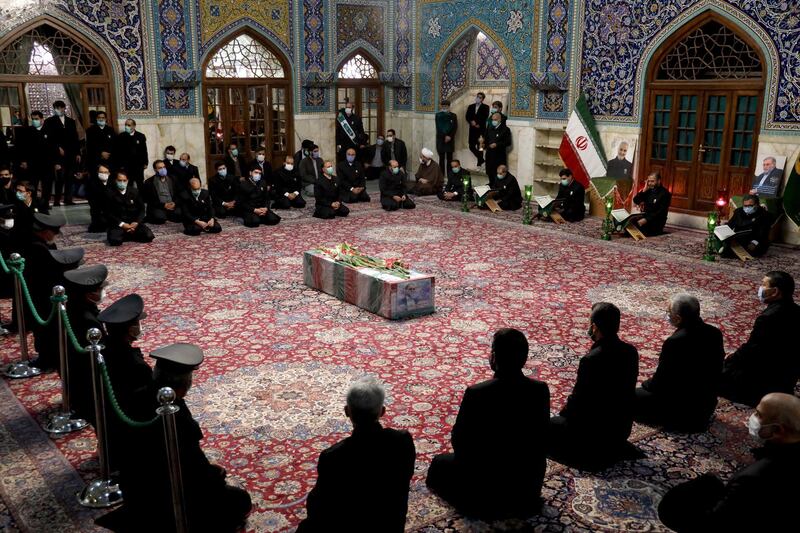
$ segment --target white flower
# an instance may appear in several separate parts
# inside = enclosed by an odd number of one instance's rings
[[[429,35],[435,38],[439,37],[441,33],[441,27],[439,23],[439,17],[432,17],[428,22],[428,31]]]
[[[522,14],[521,10],[511,10],[507,23],[507,33],[515,33],[523,27]]]

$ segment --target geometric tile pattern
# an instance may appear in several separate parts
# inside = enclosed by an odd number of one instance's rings
[[[188,26],[186,16],[186,6],[184,0],[160,0],[156,14],[158,22],[155,28],[160,46],[162,63],[160,69],[166,71],[185,71],[191,68],[191,57],[187,41],[187,34]],[[194,90],[188,87],[160,89],[160,103],[161,113],[166,115],[183,114],[194,114]]]

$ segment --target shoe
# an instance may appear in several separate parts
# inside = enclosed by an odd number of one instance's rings
[[[52,205],[53,207],[57,207],[61,206],[61,202],[59,201],[54,201]]]
[[[1,328],[12,334],[18,332],[18,329],[16,323],[8,322],[6,323],[0,324],[0,328]]]

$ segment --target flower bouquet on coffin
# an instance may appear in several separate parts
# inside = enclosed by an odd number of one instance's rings
[[[397,258],[385,259],[375,257],[364,254],[356,247],[346,242],[338,244],[331,248],[319,247],[314,250],[336,261],[357,268],[369,268],[388,273],[403,279],[410,279],[409,266]]]

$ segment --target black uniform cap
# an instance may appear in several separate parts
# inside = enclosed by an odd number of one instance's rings
[[[134,293],[126,296],[116,301],[98,315],[98,319],[102,322],[108,324],[124,324],[143,319],[146,317],[143,299],[139,295]]]
[[[156,359],[156,367],[169,371],[178,373],[183,372],[188,372],[194,370],[200,366],[204,359],[203,351],[200,347],[189,343],[177,343],[160,347],[151,352],[150,356]]]
[[[58,263],[64,266],[66,270],[71,270],[77,268],[82,263],[85,252],[83,248],[70,248],[64,249],[50,250],[51,257]]]
[[[108,275],[108,270],[105,265],[99,264],[68,271],[64,273],[64,277],[71,286],[81,291],[88,292],[95,290],[104,284]]]
[[[12,210],[14,206],[9,204],[0,204],[0,218],[13,218],[13,212]]]
[[[46,214],[38,212],[34,214],[34,223],[33,225],[35,230],[51,229],[57,232],[61,230],[59,229],[66,224],[66,220],[64,216],[60,214]]]

